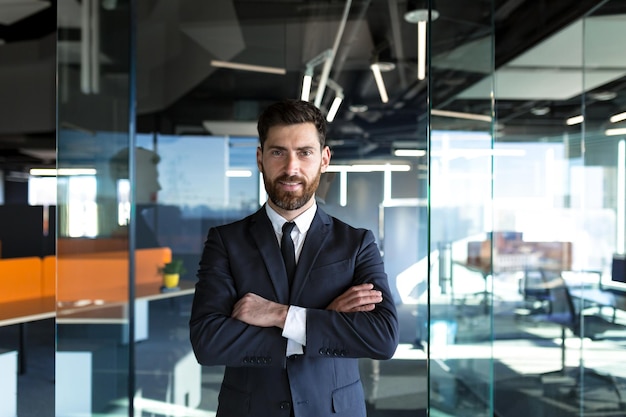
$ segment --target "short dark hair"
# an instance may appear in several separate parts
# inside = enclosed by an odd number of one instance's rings
[[[258,121],[257,126],[261,149],[267,138],[268,131],[272,127],[282,125],[290,125],[304,123],[313,123],[317,131],[320,144],[320,148],[324,148],[326,139],[326,122],[320,110],[313,104],[309,102],[301,100],[289,99],[274,103],[267,107],[261,114]]]

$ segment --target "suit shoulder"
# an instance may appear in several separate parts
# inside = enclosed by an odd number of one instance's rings
[[[368,234],[373,236],[373,232],[368,229],[360,227],[356,227],[345,222],[341,220],[334,216],[328,215],[329,222],[335,231],[346,233],[352,235],[358,235],[363,236]]]

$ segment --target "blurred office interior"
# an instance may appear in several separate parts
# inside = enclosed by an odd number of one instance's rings
[[[287,97],[313,101],[328,118],[331,165],[317,196],[319,207],[348,223],[373,230],[382,253],[400,317],[400,345],[391,361],[360,360],[369,417],[439,416],[626,416],[626,50],[626,0],[213,0],[0,0],[0,416],[215,416],[223,367],[199,367],[191,351],[187,328],[198,261],[208,228],[254,213],[266,199],[256,161],[256,117],[267,104]],[[160,268],[171,259],[182,259],[186,270],[175,289],[163,289]]]

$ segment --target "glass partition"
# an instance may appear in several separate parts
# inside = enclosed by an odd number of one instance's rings
[[[494,416],[492,393],[493,375],[492,351],[495,303],[498,298],[492,273],[489,238],[492,231],[492,187],[495,125],[493,104],[494,90],[494,29],[491,23],[492,4],[472,1],[474,13],[455,23],[453,34],[445,23],[445,11],[429,24],[430,45],[429,88],[430,107],[429,154],[429,240],[429,289],[428,293],[429,321],[428,353],[429,361],[429,409],[438,415],[473,416]],[[466,40],[450,48],[448,42],[455,37]],[[472,80],[457,87],[452,84],[455,79]],[[449,88],[456,89],[454,95],[444,94]]]
[[[329,140],[334,156],[316,197],[322,210],[352,225],[372,229],[381,250],[400,321],[400,345],[391,361],[359,360],[369,415],[503,416],[512,415],[595,415],[619,412],[622,402],[624,331],[626,325],[623,276],[626,206],[624,98],[610,94],[611,86],[623,83],[625,65],[619,42],[626,27],[616,0],[602,2],[583,17],[564,25],[545,17],[552,30],[542,42],[526,43],[514,60],[504,52],[509,40],[495,36],[508,10],[491,2],[467,0],[462,20],[444,3],[430,1],[431,10],[414,22],[404,20],[404,2],[357,2],[348,15],[344,46],[378,41],[357,36],[367,24],[366,13],[384,14],[393,37],[398,73],[384,73],[386,82],[404,84],[387,103],[373,105],[369,115],[353,101],[348,119],[360,122],[334,131]],[[56,415],[215,415],[224,367],[200,367],[190,349],[188,324],[198,263],[208,228],[248,216],[266,201],[255,157],[257,142],[253,124],[265,101],[291,90],[264,91],[263,98],[229,97],[236,86],[275,81],[210,65],[211,58],[289,67],[281,85],[300,85],[307,61],[320,51],[288,49],[307,35],[325,45],[340,22],[339,7],[295,7],[295,14],[254,16],[245,2],[208,3],[75,1],[58,1],[58,68],[57,255],[47,260],[46,270],[57,278]],[[340,51],[332,88],[353,83],[377,96],[369,57]],[[180,114],[205,111],[171,104],[201,84],[191,95],[193,104],[212,101],[203,126],[187,126]],[[166,287],[162,268],[173,259],[184,265],[177,282]],[[381,129],[370,122],[393,114],[406,126]],[[597,106],[606,100],[615,103],[611,115]],[[422,41],[426,46],[424,74],[420,71]],[[167,117],[178,118],[179,126],[170,126]],[[357,66],[366,68],[366,75],[355,75]]]
[[[149,169],[154,170],[154,161],[135,151],[131,120],[131,45],[130,26],[131,12],[128,2],[114,7],[103,7],[100,1],[89,0],[81,2],[58,1],[57,182],[57,233],[56,258],[50,269],[56,272],[57,328],[55,393],[55,415],[126,415],[129,407],[128,395],[133,389],[134,373],[133,344],[145,337],[146,327],[143,307],[129,299],[132,285],[144,278],[154,283],[153,291],[158,293],[160,284],[156,269],[161,259],[148,271],[133,271],[134,257],[130,243],[128,204],[136,204],[133,198],[121,199],[138,169],[134,162],[135,157],[147,166],[145,175],[151,175]],[[162,254],[150,254],[151,262]]]
[[[620,189],[617,185],[619,166],[619,137],[605,135],[610,115],[606,113],[606,100],[616,100],[615,112],[619,112],[618,99],[610,94],[614,83],[623,82],[623,65],[615,62],[623,58],[611,46],[624,29],[623,19],[613,13],[612,2],[603,2],[587,15],[556,31],[539,45],[518,56],[497,71],[496,102],[499,116],[494,150],[492,263],[494,299],[494,337],[493,346],[495,407],[504,416],[521,411],[533,414],[540,410],[547,415],[583,415],[621,413],[621,370],[619,357],[623,355],[624,326],[618,306],[624,294],[609,289],[612,256],[619,250],[616,244]],[[518,117],[510,117],[519,95],[536,98],[532,107],[518,110]],[[527,82],[521,77],[530,67],[536,81]],[[513,404],[512,394],[520,401]]]

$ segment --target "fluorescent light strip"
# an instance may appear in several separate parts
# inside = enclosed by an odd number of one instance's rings
[[[583,115],[579,115],[567,119],[566,122],[566,124],[570,126],[582,123],[584,121],[584,117]]]
[[[617,169],[617,187],[616,191],[617,201],[616,215],[617,223],[617,246],[616,244],[617,253],[625,253],[626,249],[626,244],[625,240],[626,234],[626,226],[625,222],[626,216],[626,149],[626,142],[623,138],[618,144]]]
[[[340,183],[340,206],[344,208],[347,204],[347,171],[342,171],[339,173]]]
[[[616,114],[610,117],[610,122],[615,123],[625,120],[626,120],[626,112],[621,113],[617,114]]]
[[[605,135],[608,136],[613,136],[626,135],[626,128],[617,128],[613,129],[608,129],[605,131]]]
[[[252,176],[252,172],[251,170],[243,169],[228,169],[230,170],[226,170],[226,176],[229,177],[247,178]]]
[[[30,176],[67,176],[90,175],[95,175],[97,171],[91,168],[66,168],[56,169],[52,168],[48,169],[42,168],[34,168],[29,171]]]
[[[376,63],[373,63],[370,67],[374,76],[381,100],[384,104],[388,102],[388,96],[382,75],[380,70],[380,66]]]
[[[259,182],[258,180],[259,187],[259,191],[258,189],[259,195],[259,206],[262,206],[267,200],[267,193],[265,189],[264,181],[262,173],[259,173]]]
[[[214,67],[234,69],[239,70],[268,73],[282,75],[286,74],[286,70],[283,68],[264,66],[246,64],[229,62],[223,61],[213,60],[209,63]]]
[[[489,122],[493,121],[491,116],[469,113],[443,110],[431,109],[431,114],[436,116],[456,118]]]
[[[449,159],[456,158],[463,158],[467,159],[486,156],[500,156],[521,157],[526,155],[526,151],[522,149],[475,149],[459,148],[461,149],[437,150],[431,151],[431,157],[445,157]]]
[[[377,165],[359,164],[353,165],[331,165],[327,168],[327,172],[373,172],[396,171],[401,171],[403,172],[410,171],[410,166],[405,164],[392,165],[392,164]]]
[[[425,150],[415,149],[397,149],[393,152],[395,156],[404,157],[419,157],[427,155]]]
[[[388,200],[391,199],[392,181],[392,176],[390,171],[386,170],[383,175],[383,202]]]
[[[335,97],[328,112],[326,120],[331,123],[334,119],[342,102],[343,98],[343,97],[339,96],[335,96]]]
[[[418,63],[417,76],[418,80],[422,80],[425,79],[426,57],[426,21],[418,21],[418,46],[417,65]]]
[[[303,78],[302,91],[301,96],[301,100],[305,101],[309,101],[312,82],[312,76],[307,74],[305,74]]]

